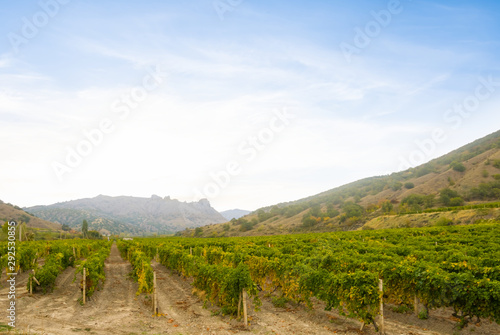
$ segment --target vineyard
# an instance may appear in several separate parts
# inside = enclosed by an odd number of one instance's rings
[[[82,329],[74,326],[75,322],[96,327],[92,321],[107,317],[105,333],[118,334],[113,327],[125,327],[134,319],[142,327],[149,321],[149,328],[174,327],[180,333],[202,334],[208,328],[221,330],[216,334],[248,331],[265,334],[275,319],[280,306],[295,322],[302,322],[291,313],[305,313],[302,318],[311,318],[306,313],[328,313],[324,324],[308,321],[304,329],[317,329],[314,333],[334,333],[331,322],[345,322],[352,331],[372,334],[383,329],[384,314],[397,310],[424,320],[445,312],[454,322],[454,330],[466,332],[482,324],[492,330],[484,334],[498,333],[500,320],[500,226],[496,222],[477,225],[276,236],[199,239],[175,237],[163,238],[141,238],[117,242],[82,240],[20,242],[15,255],[9,254],[8,244],[0,244],[0,265],[9,272],[9,264],[15,256],[16,270],[21,272],[18,278],[25,288],[19,290],[21,315],[25,310],[36,315],[52,309],[51,315],[68,330]],[[243,312],[248,305],[250,315],[247,328],[243,326]],[[289,331],[300,333],[300,325],[289,326]],[[82,289],[89,302],[83,306]],[[152,304],[160,304],[153,316]],[[121,318],[111,317],[114,313],[121,313]],[[85,268],[86,281],[81,278]]]
[[[315,298],[325,302],[327,310],[336,309],[343,315],[376,325],[375,318],[380,312],[381,300],[404,306],[411,306],[417,311],[421,305],[420,316],[425,318],[432,309],[450,306],[461,327],[466,326],[471,320],[485,318],[500,323],[500,227],[497,223],[473,226],[339,233],[245,238],[201,239],[172,238],[164,239],[141,239],[119,243],[120,250],[158,258],[161,264],[180,273],[184,276],[194,278],[193,286],[206,293],[206,301],[220,306],[222,314],[233,314],[237,311],[241,292],[246,290],[253,299],[256,307],[260,305],[258,291],[269,293],[279,290],[284,298],[311,306],[311,299]],[[384,285],[383,291],[379,290],[380,278]],[[153,285],[146,279],[145,288]],[[141,270],[147,269],[143,262]]]

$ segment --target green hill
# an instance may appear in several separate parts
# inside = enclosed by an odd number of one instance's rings
[[[211,225],[196,229],[188,229],[179,234],[187,236],[219,236],[268,235],[301,232],[347,230],[442,224],[446,218],[445,214],[467,210],[469,214],[464,223],[472,223],[482,219],[498,218],[500,214],[495,208],[485,209],[485,205],[475,206],[500,200],[500,130],[494,133],[420,166],[385,176],[366,178],[319,194],[295,201],[262,208],[244,217],[223,224]],[[385,224],[381,225],[379,221],[383,216]],[[436,221],[441,217],[445,218],[440,222]],[[439,213],[432,215],[423,212]],[[497,207],[495,203],[490,207]]]

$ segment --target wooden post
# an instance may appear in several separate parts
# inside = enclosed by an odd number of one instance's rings
[[[190,247],[190,255],[194,254],[193,253],[192,247]]]
[[[20,223],[19,228],[19,241],[22,241],[22,227]]]
[[[32,275],[30,278],[30,284],[29,282],[30,286],[30,295],[32,295]]]
[[[246,327],[248,326],[247,311],[247,303],[246,305],[247,294],[245,289],[243,289],[242,299],[243,301],[243,308],[244,322],[244,326]]]
[[[159,255],[158,248],[156,248],[156,256],[155,254],[156,259],[155,259],[158,263],[159,259]]]
[[[154,270],[153,272],[153,312],[156,316],[158,314],[157,297],[156,277],[156,273]]]
[[[380,327],[379,327],[381,334],[385,334],[384,319],[384,314],[383,307],[384,309],[383,298],[383,280],[381,279],[379,279],[379,283],[380,299]]]
[[[419,312],[419,303],[420,303],[419,299],[415,293],[414,300],[414,311],[417,316],[418,316]]]
[[[76,261],[76,258],[75,247],[73,247],[73,253],[75,261]]]
[[[83,304],[87,303],[86,302],[86,268],[83,268]]]

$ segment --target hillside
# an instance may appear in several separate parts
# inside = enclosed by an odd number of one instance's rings
[[[68,225],[79,230],[84,219],[89,222],[89,229],[96,230],[106,229],[113,234],[125,233],[133,235],[154,234],[152,233],[167,234],[186,228],[193,228],[207,224],[225,222],[224,217],[214,209],[206,199],[190,203],[183,202],[167,197],[163,198],[154,195],[150,198],[144,198],[123,196],[115,197],[100,195],[95,197],[64,202],[46,206],[37,206],[26,208],[26,210],[41,218]]]
[[[234,218],[237,219],[241,218],[242,217],[251,213],[250,211],[238,209],[231,209],[233,210],[229,210],[220,212],[221,215],[228,221]]]
[[[207,226],[197,230],[196,236],[226,236],[269,235],[301,232],[367,229],[379,227],[373,220],[385,216],[387,221],[384,227],[401,227],[402,216],[419,215],[424,211],[447,207],[449,212],[463,210],[461,206],[487,203],[500,200],[500,130],[494,133],[420,166],[389,175],[367,178],[309,197],[295,201],[262,208],[242,218],[223,224]],[[471,215],[470,223],[482,219],[482,215]],[[190,229],[181,233],[186,236],[194,236],[195,232]],[[422,220],[417,226],[423,224],[435,224],[434,220]],[[477,212],[481,209],[468,209]],[[497,212],[492,216],[500,217]]]
[[[62,228],[60,224],[41,219],[31,214],[26,212],[19,207],[8,203],[4,203],[4,202],[0,200],[0,221],[2,224],[7,221],[11,220],[15,220],[19,223],[26,223],[27,227],[54,230],[61,230]]]

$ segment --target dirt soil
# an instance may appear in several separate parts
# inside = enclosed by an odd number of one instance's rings
[[[24,273],[17,276],[16,285],[16,328],[9,332],[14,334],[185,334],[199,335],[204,334],[285,334],[359,334],[372,335],[377,334],[372,325],[368,325],[360,332],[361,323],[354,320],[345,318],[334,312],[323,311],[324,305],[320,302],[315,302],[315,308],[311,311],[301,305],[288,304],[284,309],[273,306],[270,298],[261,296],[262,303],[261,310],[256,312],[249,305],[249,327],[245,329],[241,321],[228,316],[215,315],[218,310],[214,305],[203,309],[203,303],[197,296],[192,294],[191,280],[173,273],[162,265],[152,260],[153,266],[157,274],[159,316],[153,316],[150,297],[144,294],[136,296],[138,285],[130,277],[131,265],[121,258],[115,243],[105,264],[106,280],[104,284],[83,307],[81,303],[80,276],[73,282],[75,269],[69,267],[58,277],[54,291],[45,295],[36,293],[30,296],[26,289],[28,274]],[[461,332],[454,328],[456,323],[450,318],[451,312],[447,310],[432,311],[429,320],[421,320],[411,314],[394,313],[388,305],[384,310],[386,334],[434,335],[439,334],[500,334],[500,326],[486,321],[471,325]],[[1,311],[6,311],[8,290],[3,274],[0,292]],[[6,317],[1,317],[0,324],[6,324]]]

